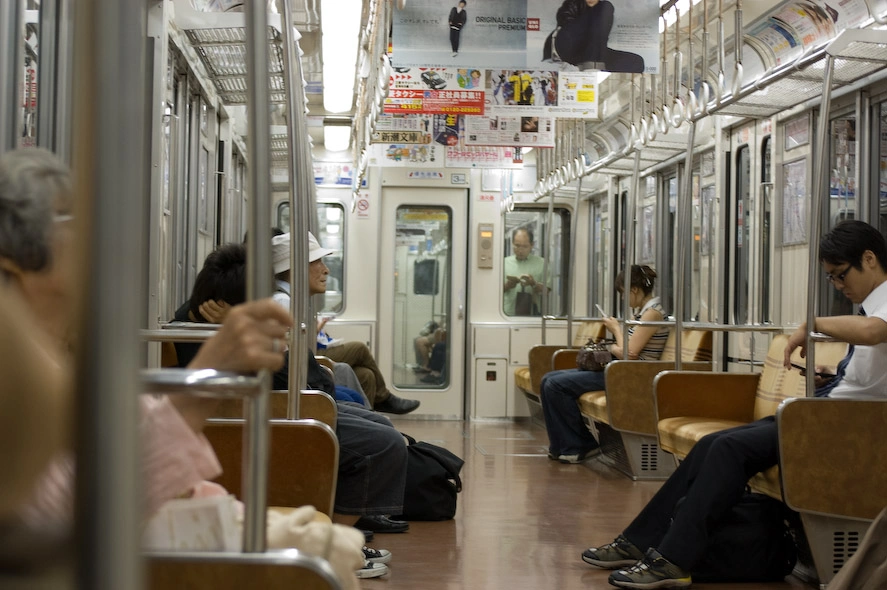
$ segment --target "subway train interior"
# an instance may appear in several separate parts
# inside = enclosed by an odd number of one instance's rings
[[[10,399],[31,396],[11,352],[5,361],[0,418],[10,450],[0,482],[0,586],[12,588],[257,588],[586,589],[619,586],[618,571],[592,565],[582,551],[611,543],[654,498],[703,435],[776,415],[778,464],[750,478],[747,489],[776,503],[794,552],[786,571],[755,580],[735,545],[727,572],[711,580],[687,565],[687,575],[623,586],[694,588],[887,588],[887,581],[844,574],[870,559],[887,493],[887,472],[880,468],[887,399],[819,399],[800,369],[834,374],[848,346],[814,318],[855,315],[861,308],[847,289],[857,259],[820,260],[819,240],[846,220],[863,221],[887,237],[887,0],[474,0],[445,3],[417,0],[1,0],[0,13],[0,191],[12,194],[16,171],[3,157],[49,150],[71,175],[70,200],[55,203],[46,236],[69,232],[71,291],[63,298],[65,384],[31,415]],[[360,581],[336,565],[335,529],[319,518],[326,541],[269,549],[267,510],[311,504],[340,524],[346,455],[335,403],[309,398],[312,353],[331,368],[349,342],[367,351],[383,380],[369,389],[355,368],[366,406],[406,435],[447,449],[464,460],[455,516],[442,521],[409,520],[409,531],[389,535],[387,512],[366,547],[392,553],[386,566],[365,562]],[[226,244],[244,244],[246,300],[278,296],[271,269],[287,268],[288,333],[269,342],[276,359],[288,355],[288,390],[273,392],[268,367],[254,367],[248,341],[238,362],[217,371],[176,369],[177,344],[221,339],[230,318],[175,323],[209,255]],[[240,519],[209,502],[187,527],[164,505],[164,525],[145,509],[152,472],[142,461],[145,401],[161,397],[217,403],[199,425],[225,472],[223,485],[245,505]],[[586,343],[604,338],[614,352],[595,391],[575,391],[579,436],[594,439],[594,449],[556,449],[546,373],[600,358]],[[22,516],[61,455],[68,461],[67,518],[41,529]],[[22,225],[0,208],[4,308],[38,306],[7,265]],[[592,57],[571,59],[565,40],[576,23],[609,8],[609,45]],[[20,352],[43,323],[24,311],[3,324],[2,350]],[[653,358],[624,353],[630,332],[668,336]],[[402,471],[399,508],[415,494],[413,453],[399,466],[376,462],[373,471]],[[808,355],[792,352],[793,370],[783,351],[799,332]],[[188,488],[164,498],[173,502],[208,502]],[[661,313],[640,316],[650,294],[659,298]],[[728,505],[704,524],[710,542]],[[312,281],[321,259],[326,292]],[[306,438],[285,439],[288,425]]]

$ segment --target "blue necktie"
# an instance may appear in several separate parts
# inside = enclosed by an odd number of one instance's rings
[[[841,360],[837,366],[835,377],[825,384],[814,391],[815,397],[827,397],[836,386],[838,385],[845,375],[847,367],[854,352],[855,347],[851,344],[845,357]],[[866,316],[863,308],[861,306],[857,314],[861,316]]]

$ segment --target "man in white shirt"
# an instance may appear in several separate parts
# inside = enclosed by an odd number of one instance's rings
[[[628,588],[685,588],[692,584],[690,572],[704,555],[712,526],[741,499],[747,482],[753,475],[778,464],[778,437],[775,417],[770,417],[703,437],[635,519],[612,543],[588,549],[581,555],[584,562],[600,567],[617,570],[608,577],[611,585]],[[851,220],[840,223],[820,240],[820,261],[829,281],[853,303],[862,305],[865,315],[816,318],[813,329],[852,345],[833,378],[817,382],[817,396],[887,399],[887,376],[883,369],[887,364],[887,243],[877,229],[861,221]],[[791,367],[790,356],[796,348],[806,346],[808,327],[803,323],[791,336],[785,350],[785,367]],[[675,508],[683,497],[682,509],[676,515]]]

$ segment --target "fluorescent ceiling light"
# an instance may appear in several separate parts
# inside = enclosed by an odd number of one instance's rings
[[[329,151],[344,151],[348,149],[351,136],[351,127],[339,125],[328,125],[324,127],[324,146]]]
[[[323,81],[323,99],[324,109],[329,113],[339,113],[351,111],[354,97],[354,87],[362,11],[362,0],[322,0],[321,5],[322,27]]]

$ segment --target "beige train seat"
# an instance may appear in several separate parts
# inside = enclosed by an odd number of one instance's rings
[[[634,479],[664,479],[674,470],[674,460],[659,450],[653,392],[653,381],[657,374],[675,367],[676,351],[675,329],[671,329],[660,359],[655,361],[619,360],[609,363],[605,369],[606,391],[587,392],[579,398],[578,403],[584,420],[601,444],[601,460]],[[711,371],[712,331],[685,330],[682,335],[681,352],[684,370],[692,371]]]

